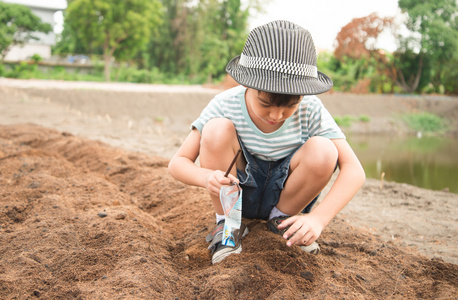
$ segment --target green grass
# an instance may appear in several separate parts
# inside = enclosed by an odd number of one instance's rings
[[[402,116],[402,120],[412,129],[416,131],[430,133],[436,133],[441,132],[446,129],[446,121],[436,115],[431,113],[424,112],[422,113],[418,113],[406,114]]]
[[[89,72],[84,72],[76,70],[69,70],[62,66],[56,66],[53,68],[45,69],[41,68],[35,63],[22,62],[18,64],[0,65],[0,77],[24,79],[48,79],[74,81],[94,81],[101,82],[105,81],[103,69],[103,65],[99,64],[95,65]],[[156,68],[150,70],[142,69],[138,69],[134,67],[113,67],[111,70],[111,80],[117,82],[130,82],[139,83],[162,84],[202,84],[206,80],[198,76],[191,78],[183,74],[167,74],[160,71]],[[37,56],[35,59],[40,60]]]
[[[349,127],[355,122],[361,122],[366,123],[370,122],[370,117],[366,115],[360,115],[359,117],[347,115],[343,116],[335,116],[334,119],[338,126],[343,127]]]

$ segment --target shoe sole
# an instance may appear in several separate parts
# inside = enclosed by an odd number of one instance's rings
[[[283,220],[289,217],[279,217],[269,220],[267,223],[268,228],[274,233],[281,236],[287,231],[289,227],[285,228],[286,229],[280,230],[278,229],[278,225],[281,223],[277,221],[279,220]],[[313,242],[311,245],[307,246],[299,246],[303,251],[312,254],[316,255],[320,253],[321,251],[320,247],[317,242]]]
[[[307,246],[300,246],[301,249],[306,252],[312,254],[316,255],[320,253],[321,252],[320,247],[316,242],[313,242],[311,245]]]
[[[227,246],[227,247],[220,250],[213,255],[212,260],[212,264],[218,263],[225,259],[228,256],[232,254],[238,254],[242,252],[242,249],[241,244],[240,242],[240,246],[236,248]],[[242,235],[242,238],[248,234],[248,229],[246,226],[245,229]]]

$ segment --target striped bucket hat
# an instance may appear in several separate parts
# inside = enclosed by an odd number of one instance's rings
[[[297,95],[310,95],[323,93],[331,89],[333,84],[330,78],[317,70],[316,50],[310,33],[302,27],[288,21],[274,21],[254,29],[250,32],[241,55],[234,58],[226,65],[226,71],[240,84],[258,90],[275,93]]]

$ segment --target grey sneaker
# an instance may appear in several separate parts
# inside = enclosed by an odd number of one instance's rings
[[[235,247],[227,246],[222,245],[222,239],[224,224],[224,219],[217,224],[217,225],[213,231],[206,236],[206,241],[210,243],[208,249],[211,249],[212,253],[212,264],[220,262],[228,256],[232,254],[237,254],[242,252],[241,239],[248,234],[248,229],[242,222],[240,229],[234,233],[235,241]]]
[[[289,227],[286,228],[281,230],[277,226],[284,220],[289,218],[289,216],[280,216],[282,217],[277,217],[273,218],[267,222],[267,224],[270,230],[274,233],[283,236],[283,234],[287,231]],[[307,246],[299,246],[302,250],[308,253],[315,254],[315,255],[319,253],[320,253],[320,248],[318,244],[319,243],[313,242],[311,245]]]

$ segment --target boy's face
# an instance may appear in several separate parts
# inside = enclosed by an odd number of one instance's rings
[[[264,123],[271,126],[276,126],[280,125],[287,119],[293,115],[298,108],[299,104],[302,99],[302,96],[297,96],[290,101],[284,105],[280,106],[272,105],[270,99],[270,94],[266,92],[259,92],[256,90],[248,88],[247,103],[250,107],[252,112],[255,116],[254,117],[259,119]]]

